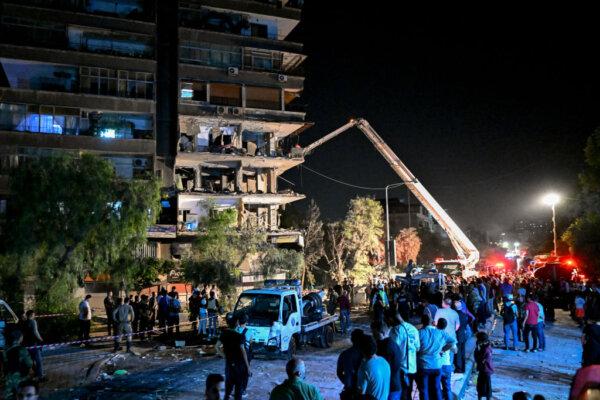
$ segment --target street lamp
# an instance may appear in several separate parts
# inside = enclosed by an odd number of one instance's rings
[[[385,197],[386,219],[386,263],[388,268],[388,272],[391,278],[391,268],[392,264],[390,234],[389,211],[389,204],[388,191],[390,188],[394,188],[399,187],[404,185],[404,183],[397,183],[393,184],[385,186]],[[393,264],[395,267],[395,251],[394,256]],[[408,211],[410,215],[410,210],[408,210]]]
[[[558,256],[557,249],[557,241],[556,220],[556,216],[555,207],[560,201],[560,196],[556,193],[548,193],[542,197],[542,202],[546,205],[551,206],[552,212],[553,235],[554,255],[555,257]]]

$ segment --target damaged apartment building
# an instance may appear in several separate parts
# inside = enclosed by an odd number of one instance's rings
[[[202,228],[203,217],[227,208],[237,209],[239,226],[256,226],[265,231],[272,243],[302,247],[302,233],[280,230],[280,216],[284,206],[304,196],[280,188],[281,174],[303,162],[302,154],[294,154],[297,136],[308,127],[301,99],[304,82],[302,45],[287,39],[300,21],[302,0],[5,0],[0,3],[0,221],[10,198],[7,182],[11,169],[31,158],[63,152],[97,154],[111,161],[120,176],[127,179],[141,178],[153,174],[162,179],[165,193],[160,221],[149,230],[146,255],[162,258],[179,257]]]
[[[174,163],[174,183],[177,193],[172,205],[177,210],[176,221],[177,251],[184,252],[193,237],[201,230],[205,216],[227,209],[237,210],[239,227],[255,227],[265,232],[271,242],[286,246],[302,247],[303,239],[301,232],[280,230],[280,215],[286,204],[302,199],[303,195],[279,188],[280,175],[303,162],[302,154],[293,154],[298,135],[311,125],[305,121],[305,113],[299,102],[304,80],[300,69],[305,59],[300,44],[285,40],[299,22],[301,10],[298,3],[266,1],[180,1],[178,13],[179,62],[177,66],[179,103],[177,111],[178,138]]]

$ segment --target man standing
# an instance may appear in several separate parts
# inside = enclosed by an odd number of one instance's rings
[[[200,298],[198,289],[194,289],[192,295],[188,301],[189,317],[189,321],[192,322],[192,330],[195,334],[197,332],[197,328],[198,320],[200,309]]]
[[[147,331],[151,329],[151,312],[149,304],[147,295],[141,295],[141,300],[138,306],[139,330],[141,332]],[[140,339],[144,340],[146,336],[146,333],[140,333]],[[150,339],[151,335],[151,332],[147,332],[147,335]]]
[[[465,311],[465,307],[462,301],[459,299],[454,301],[454,307],[459,317],[460,328],[456,332],[457,346],[457,351],[454,359],[455,373],[464,373],[466,366],[466,343],[470,335],[469,318]]]
[[[122,304],[117,307],[113,312],[113,319],[115,322],[117,330],[114,346],[114,353],[121,349],[120,345],[121,335],[126,334],[127,352],[131,352],[132,336],[132,328],[131,324],[135,317],[134,311],[132,307],[129,303],[129,298],[125,297]]]
[[[173,331],[173,327],[175,327],[175,332],[179,335],[180,329],[180,319],[179,314],[181,310],[181,305],[177,291],[170,291],[168,298],[168,318],[167,323],[169,336]]]
[[[538,351],[538,331],[539,309],[536,302],[534,300],[533,295],[530,294],[526,296],[527,302],[524,306],[523,334],[525,343],[525,352],[534,352]],[[529,334],[531,334],[533,341],[533,347],[530,348]]]
[[[434,327],[428,315],[422,315],[422,322],[423,327],[419,332],[421,346],[419,351],[417,381],[420,396],[420,400],[438,399],[442,399],[441,384],[441,370],[443,362],[442,357],[442,353],[450,349],[456,344],[456,340],[451,337],[443,331],[439,330]]]
[[[456,339],[456,332],[460,327],[460,320],[459,316],[457,312],[451,308],[452,304],[452,301],[450,297],[446,297],[442,302],[442,308],[438,308],[435,314],[434,320],[436,325],[440,318],[444,318],[448,324],[444,330],[448,335],[454,339]]]
[[[234,318],[228,321],[229,329],[224,330],[221,334],[220,341],[223,347],[223,351],[225,358],[225,399],[228,400],[232,392],[234,392],[234,400],[241,400],[244,388],[244,383],[247,382],[251,375],[249,363],[245,349],[244,337],[233,329],[238,325],[236,319]]]
[[[309,400],[324,400],[318,389],[314,386],[305,382],[306,368],[304,362],[297,358],[292,358],[286,365],[286,371],[288,378],[281,384],[276,386],[271,393],[269,400],[294,400],[298,399]]]
[[[391,374],[390,377],[390,388],[387,400],[401,400],[402,388],[400,379],[401,371],[402,354],[401,350],[393,339],[389,338],[389,327],[384,323],[378,321],[371,323],[372,334],[377,343],[377,355],[383,357],[389,365]]]
[[[504,338],[505,350],[509,349],[510,334],[512,333],[512,339],[513,343],[512,350],[516,350],[516,348],[518,337],[517,318],[518,320],[518,310],[517,306],[513,303],[513,296],[514,295],[510,294],[505,297],[505,301],[504,306],[502,312],[503,322]]]
[[[342,400],[349,399],[347,400],[353,399],[357,388],[357,380],[358,370],[362,362],[362,354],[359,347],[360,338],[365,334],[361,329],[354,329],[351,334],[352,347],[343,351],[338,357],[337,366],[337,375],[344,387],[340,397]]]
[[[11,344],[4,352],[3,359],[5,384],[4,389],[4,400],[12,400],[14,399],[20,383],[26,379],[33,364],[32,360],[26,348],[22,344],[23,336],[20,330],[15,330],[10,334]]]
[[[218,315],[219,303],[217,299],[214,291],[211,290],[209,299],[207,301],[207,309],[209,321],[208,328],[209,335],[208,338],[210,339],[216,336],[218,321]]]
[[[402,357],[401,364],[402,368],[400,373],[400,377],[402,388],[402,400],[408,400],[412,399],[412,390],[417,371],[417,353],[420,348],[419,332],[413,325],[403,320],[400,314],[396,314],[392,323],[393,326],[390,332],[390,337],[394,340],[401,350]]]
[[[453,363],[451,355],[457,350],[455,345],[451,350],[444,351],[442,355],[441,380],[442,392],[443,396],[443,400],[452,400],[451,379],[453,371]],[[437,328],[447,334],[448,333],[444,331],[447,327],[447,322],[444,318],[440,318],[437,323]]]
[[[377,400],[387,400],[389,395],[391,373],[390,366],[384,358],[376,355],[377,345],[373,337],[364,334],[360,340],[360,348],[363,358],[363,362],[358,373],[358,387],[361,394]]]
[[[107,322],[107,332],[108,336],[111,336],[114,331],[114,323],[112,319],[112,315],[115,307],[113,296],[113,292],[112,291],[108,291],[107,295],[104,300],[104,305],[106,314]]]
[[[38,325],[35,318],[35,314],[33,310],[28,310],[26,313],[26,319],[23,331],[23,342],[24,346],[33,348],[28,349],[30,355],[34,363],[34,369],[36,377],[40,381],[44,379],[43,366],[42,351],[41,347],[37,347],[43,342],[43,340],[38,330]]]
[[[340,325],[343,336],[349,331],[350,325],[350,300],[348,296],[348,293],[345,289],[342,294],[338,299],[338,302],[340,310]]]
[[[90,338],[90,334],[92,315],[92,310],[89,301],[92,297],[89,293],[79,304],[79,323],[80,327],[79,334],[79,340],[87,340]],[[81,346],[86,346],[82,342]]]
[[[545,325],[545,312],[544,308],[540,302],[536,300],[535,302],[538,307],[539,312],[538,319],[538,340],[539,342],[538,347],[538,351],[544,351],[545,349],[545,331],[544,333]]]

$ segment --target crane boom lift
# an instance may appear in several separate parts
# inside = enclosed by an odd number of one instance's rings
[[[327,142],[342,133],[354,127],[360,129],[384,158],[412,193],[429,212],[447,234],[457,254],[458,261],[463,265],[464,270],[463,274],[469,275],[474,273],[476,263],[479,261],[479,251],[464,233],[428,191],[418,180],[366,120],[361,118],[351,120],[346,124],[328,134],[306,147],[303,151],[303,155],[308,155],[317,147]]]

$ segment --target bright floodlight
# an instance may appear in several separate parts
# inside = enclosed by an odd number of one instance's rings
[[[508,248],[509,247],[509,243],[505,241],[505,242],[502,243],[502,247],[504,248]]]
[[[553,206],[560,202],[560,197],[558,194],[554,193],[550,193],[543,196],[542,201],[545,204],[549,206]]]
[[[515,242],[514,245],[516,247],[520,246],[520,243],[519,242]]]

